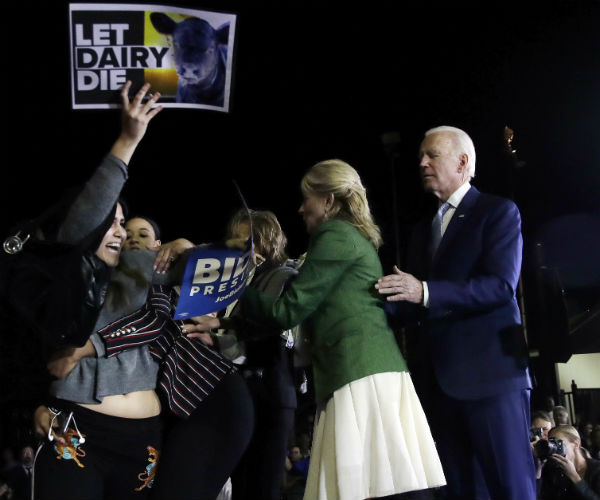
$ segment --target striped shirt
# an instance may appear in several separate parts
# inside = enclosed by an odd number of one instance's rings
[[[182,334],[180,324],[171,318],[172,306],[171,296],[172,288],[161,285],[153,285],[145,305],[138,310],[111,323],[97,332],[106,344],[106,357],[113,357],[128,349],[148,344],[152,355],[160,365],[158,385],[163,392],[171,411],[181,417],[188,417],[205,397],[209,395],[221,379],[234,368],[232,363],[224,358],[216,351],[195,338],[191,339]]]

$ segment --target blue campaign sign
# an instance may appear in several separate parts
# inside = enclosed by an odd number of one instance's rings
[[[201,248],[193,251],[188,258],[174,319],[183,319],[207,314],[221,310],[240,297],[244,290],[252,267],[252,249],[246,250],[220,248]]]

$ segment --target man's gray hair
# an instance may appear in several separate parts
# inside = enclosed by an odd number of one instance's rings
[[[475,148],[472,140],[468,134],[462,130],[458,128],[450,126],[439,126],[434,128],[430,129],[425,132],[425,136],[435,133],[444,132],[450,132],[452,135],[455,147],[458,154],[464,154],[468,155],[467,172],[470,178],[475,177],[475,167],[476,159]]]

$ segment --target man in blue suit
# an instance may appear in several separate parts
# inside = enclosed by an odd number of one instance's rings
[[[415,352],[407,359],[430,424],[447,479],[447,499],[534,500],[536,496],[534,464],[529,439],[529,393],[531,386],[527,368],[527,354],[516,297],[522,257],[521,221],[518,207],[510,200],[480,192],[469,184],[475,170],[475,149],[469,136],[458,128],[442,126],[427,131],[420,147],[420,172],[424,190],[437,196],[439,209],[435,217],[419,225],[411,238],[405,273],[394,266],[393,274],[381,278],[376,286],[381,294],[387,295],[388,311],[406,325],[412,322],[416,329]]]

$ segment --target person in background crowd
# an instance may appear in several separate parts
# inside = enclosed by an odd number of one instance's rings
[[[593,459],[600,459],[600,425],[595,425],[592,431],[591,438],[591,443],[589,451]]]
[[[582,452],[580,435],[572,425],[563,424],[555,426],[549,433],[549,438],[561,440],[564,448],[564,454],[553,453],[544,466],[542,477],[542,483],[540,498],[544,500],[600,500],[600,460],[589,458]]]
[[[553,426],[552,422],[552,418],[550,414],[542,410],[537,410],[532,415],[531,424],[531,428],[532,432],[537,430],[537,434],[541,433],[542,434],[535,436],[539,439],[548,439],[548,433]],[[534,442],[538,440],[536,439]]]
[[[562,425],[570,425],[570,419],[568,410],[563,406],[556,406],[552,409],[555,426]]]
[[[581,436],[582,446],[588,450],[588,451],[592,449],[592,444],[593,424],[590,422],[582,424],[579,430]]]
[[[536,490],[538,497],[541,486],[541,475],[546,458],[541,458],[537,456],[535,447],[540,440],[548,441],[548,433],[553,426],[551,413],[539,409],[532,414],[532,419],[530,440],[536,469]]]
[[[285,460],[286,478],[283,490],[286,500],[301,500],[304,494],[310,461],[311,458],[303,455],[299,446],[295,445],[290,448],[289,453]]]

